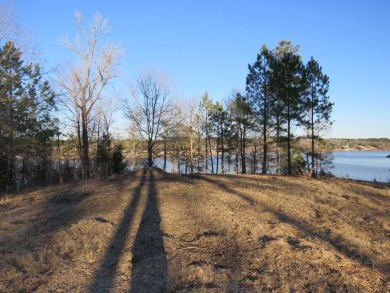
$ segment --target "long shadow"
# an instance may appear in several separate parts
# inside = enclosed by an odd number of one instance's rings
[[[35,253],[40,251],[42,247],[34,246],[32,242],[35,239],[45,234],[54,233],[67,227],[76,222],[84,216],[84,210],[80,207],[80,203],[94,195],[92,191],[81,191],[77,188],[70,187],[68,186],[54,192],[48,192],[45,196],[47,199],[36,204],[34,202],[30,203],[26,200],[19,204],[18,207],[23,207],[20,215],[13,213],[11,217],[14,220],[9,222],[14,225],[15,229],[9,232],[7,236],[0,239],[0,246],[3,251],[7,251],[9,254],[16,253],[19,255],[29,252]],[[28,219],[24,214],[29,214]],[[0,212],[0,218],[4,217]],[[24,207],[29,207],[29,211]]]
[[[215,185],[219,188],[235,196],[237,196],[244,200],[251,205],[258,204],[265,208],[275,216],[282,222],[288,223],[296,227],[297,229],[302,231],[306,234],[316,237],[322,241],[328,243],[339,252],[345,256],[351,259],[359,262],[363,265],[369,268],[372,268],[373,262],[372,258],[362,252],[356,248],[350,247],[340,234],[336,237],[318,231],[313,227],[308,224],[304,223],[284,213],[278,211],[271,207],[267,204],[261,201],[257,201],[243,193],[233,189],[223,183],[211,180],[205,176],[201,176],[204,180],[211,183]],[[375,265],[376,270],[386,275],[388,275],[390,271],[389,268],[389,264]]]
[[[257,202],[250,197],[244,194],[245,193],[238,192],[230,188],[225,184],[216,180],[212,180],[205,175],[200,175],[200,178],[205,181],[213,184],[217,186],[221,189],[225,190],[227,192],[232,193],[244,200],[252,206]]]
[[[43,233],[53,233],[65,228],[76,222],[80,219],[84,217],[85,213],[84,209],[79,204],[93,196],[94,192],[86,188],[83,192],[82,185],[87,182],[81,182],[81,187],[77,184],[64,186],[63,188],[59,189],[54,192],[50,192],[44,196],[48,199],[32,207],[37,211],[34,219],[33,224],[27,232],[26,230],[26,235],[36,237]]]
[[[65,190],[65,192],[60,192],[53,195],[48,201],[46,207],[46,211],[42,214],[46,215],[44,220],[38,225],[46,232],[50,232],[52,233],[64,228],[74,223],[79,219],[83,218],[85,211],[78,205],[83,201],[94,195],[92,191],[76,192],[71,190]]]
[[[126,209],[126,212],[105,254],[100,266],[99,270],[95,273],[92,284],[90,287],[89,292],[93,293],[98,292],[109,292],[112,290],[116,272],[118,262],[123,251],[126,240],[128,236],[141,195],[141,190],[145,183],[146,170],[145,168],[137,188],[133,191],[133,197],[129,205]]]
[[[149,186],[147,203],[141,221],[135,240],[132,251],[132,267],[131,288],[130,292],[166,292],[167,288],[167,261],[165,249],[163,243],[163,234],[160,228],[161,217],[158,208],[158,194],[155,183],[155,179],[152,171],[150,171],[149,178]]]

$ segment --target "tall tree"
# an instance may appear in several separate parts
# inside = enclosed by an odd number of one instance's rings
[[[281,40],[278,44],[272,51],[273,58],[271,60],[271,67],[272,71],[271,80],[271,91],[275,97],[274,104],[272,108],[273,114],[275,118],[276,142],[277,146],[276,153],[276,171],[278,174],[281,170],[281,157],[280,150],[284,148],[287,141],[291,142],[289,136],[284,135],[287,131],[287,122],[285,112],[285,100],[282,98],[285,97],[285,80],[282,75],[285,73],[283,66],[279,66],[284,56],[289,55],[294,55],[298,56],[299,45],[293,45],[291,41],[285,40]],[[291,166],[291,153],[290,151],[287,159],[290,161],[289,165]]]
[[[267,162],[269,143],[269,134],[274,125],[274,117],[272,113],[274,101],[271,88],[271,78],[272,72],[270,65],[273,57],[272,52],[269,51],[265,45],[263,45],[259,54],[257,54],[257,59],[252,65],[248,65],[249,72],[246,79],[246,89],[248,100],[253,109],[253,113],[261,129],[262,133],[261,132],[263,148],[262,174],[267,174]]]
[[[216,103],[212,104],[210,111],[210,120],[212,127],[213,133],[215,134],[216,142],[216,173],[218,173],[220,168],[219,169],[219,164],[221,161],[221,173],[225,172],[224,160],[225,158],[225,144],[224,140],[225,136],[226,119],[227,115],[226,111],[223,106],[223,104],[217,101]],[[218,156],[221,152],[221,157]]]
[[[96,104],[102,97],[104,90],[113,78],[119,74],[117,66],[121,55],[121,50],[120,46],[111,44],[107,42],[103,42],[103,35],[107,34],[110,30],[107,19],[97,13],[88,27],[85,27],[82,22],[83,18],[79,12],[76,12],[76,24],[80,34],[73,42],[63,37],[62,42],[64,46],[76,55],[77,59],[76,65],[70,65],[61,68],[57,72],[57,83],[64,91],[64,95],[66,98],[63,102],[64,106],[69,110],[72,115],[76,130],[79,153],[83,178],[88,178],[90,175],[90,156],[89,152],[90,144],[90,124],[94,117],[92,116],[93,110]]]
[[[302,111],[302,96],[306,85],[304,75],[304,67],[300,55],[296,54],[296,49],[289,44],[286,48],[281,41],[280,49],[277,48],[276,53],[277,58],[273,60],[271,67],[273,71],[273,82],[278,86],[277,93],[278,102],[276,108],[277,112],[286,123],[287,160],[287,174],[292,176],[292,141],[293,137],[292,128],[294,122],[298,122]]]
[[[304,110],[303,117],[303,123],[307,130],[309,138],[311,142],[311,149],[310,153],[311,157],[311,170],[310,174],[315,171],[316,165],[316,157],[319,157],[315,148],[315,141],[320,138],[320,131],[327,128],[332,123],[330,119],[331,114],[334,104],[330,102],[328,94],[329,86],[329,77],[322,72],[322,68],[316,60],[312,56],[305,68],[306,81],[308,86],[305,93],[303,106]]]
[[[253,114],[252,110],[248,102],[246,97],[237,92],[232,104],[230,108],[232,114],[232,118],[235,122],[237,129],[238,139],[239,155],[241,159],[241,173],[246,175],[246,155],[247,137],[247,133],[250,128],[253,124],[252,120]]]
[[[168,81],[165,75],[148,71],[139,75],[134,85],[131,90],[132,101],[125,100],[124,104],[125,114],[136,127],[140,135],[147,142],[148,166],[152,167],[154,160],[154,152],[159,139],[163,139],[163,134],[173,128],[179,123],[178,119],[177,110],[173,103]]]
[[[251,125],[252,110],[248,102],[246,97],[242,96],[239,92],[237,94],[235,102],[236,106],[236,114],[235,118],[237,122],[239,130],[240,145],[241,165],[241,173],[246,175],[246,154],[247,136],[248,130]]]
[[[211,173],[214,173],[214,165],[212,156],[211,139],[211,120],[212,104],[212,100],[209,98],[207,90],[202,98],[201,105],[200,103],[201,112],[203,119],[202,127],[205,135],[205,171],[208,172],[208,167],[209,155],[210,157],[211,169]]]
[[[0,189],[4,192],[11,192],[15,189],[17,182],[17,169],[16,156],[23,158],[19,178],[27,175],[27,163],[31,157],[47,159],[46,152],[49,145],[49,139],[54,135],[55,127],[51,118],[50,114],[55,102],[54,100],[55,96],[47,81],[43,81],[39,65],[31,63],[25,64],[20,50],[16,48],[14,42],[8,41],[0,50],[0,168]],[[48,173],[43,170],[44,174],[40,177],[43,181]],[[44,164],[43,167],[48,166]]]
[[[184,131],[187,141],[187,162],[189,163],[190,169],[191,174],[194,174],[195,164],[195,159],[196,153],[199,148],[198,144],[199,142],[198,138],[199,136],[199,127],[200,121],[199,116],[196,112],[195,103],[190,103],[189,107],[189,111],[187,114],[187,119],[183,119],[185,122],[185,131]],[[199,170],[199,164],[198,166],[198,172]]]
[[[238,174],[239,170],[239,160],[240,132],[236,117],[237,111],[236,107],[236,103],[237,91],[233,90],[231,95],[225,100],[226,108],[226,121],[224,133],[225,135],[225,142],[227,154],[227,158],[228,170],[229,174],[231,172],[231,168],[234,162],[234,172]]]

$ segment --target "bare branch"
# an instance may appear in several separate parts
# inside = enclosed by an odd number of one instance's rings
[[[103,97],[105,88],[114,77],[119,76],[118,62],[122,54],[121,46],[111,44],[102,40],[104,34],[107,34],[110,30],[107,19],[97,13],[90,24],[86,27],[83,23],[83,18],[80,12],[76,11],[76,25],[80,34],[72,41],[62,36],[60,40],[63,45],[77,56],[77,61],[76,65],[69,65],[66,67],[61,67],[57,74],[57,83],[64,91],[66,95],[65,101],[70,112],[80,117],[76,122],[81,126],[77,128],[79,132],[77,136],[81,140],[79,144],[83,150],[81,159],[83,164],[87,164],[89,159],[88,154],[89,137],[88,133],[95,128],[90,126],[91,122],[95,126],[95,120],[99,115],[99,109],[95,110],[97,104]],[[83,174],[83,178],[87,175]]]
[[[136,127],[140,135],[148,144],[148,161],[150,167],[153,163],[153,151],[158,140],[161,139],[174,120],[178,117],[177,112],[173,106],[169,82],[165,74],[158,73],[158,72],[147,71],[142,73],[135,79],[135,83],[130,88],[130,93],[133,101],[125,100],[123,104],[125,114]]]

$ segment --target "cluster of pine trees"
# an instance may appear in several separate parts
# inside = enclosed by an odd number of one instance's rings
[[[309,173],[318,173],[318,161],[322,161],[321,150],[316,147],[316,143],[321,137],[321,131],[328,128],[331,123],[330,117],[333,106],[328,97],[329,79],[323,72],[318,62],[312,57],[307,64],[303,64],[302,59],[298,52],[299,47],[293,45],[287,41],[281,41],[277,47],[272,51],[263,46],[254,64],[249,66],[249,73],[247,77],[247,85],[246,89],[248,102],[252,107],[252,112],[255,120],[261,129],[263,146],[263,160],[262,174],[266,173],[267,167],[268,149],[272,141],[276,144],[277,162],[281,162],[279,150],[285,148],[285,156],[287,163],[285,173],[292,176],[293,170],[293,151],[294,133],[293,129],[297,126],[302,126],[306,134],[306,138],[310,140],[310,147],[306,152],[306,165],[301,164],[302,169],[306,166]]]
[[[331,114],[333,106],[328,97],[329,79],[323,72],[318,62],[312,58],[305,65],[298,53],[299,48],[288,41],[281,41],[273,51],[263,45],[254,63],[248,66],[249,72],[246,79],[246,93],[235,92],[222,103],[218,101],[214,103],[209,97],[207,91],[202,98],[197,111],[192,108],[187,114],[181,127],[177,128],[176,134],[170,137],[171,160],[178,163],[178,171],[181,162],[185,167],[185,173],[203,172],[220,173],[267,173],[292,175],[303,174],[310,176],[318,176],[331,161],[329,147],[320,136],[332,125]],[[166,160],[166,137],[164,137],[164,163]],[[181,145],[177,140],[181,137]]]
[[[48,82],[44,80],[38,64],[28,63],[23,60],[22,52],[16,47],[14,42],[8,40],[0,50],[0,193],[8,193],[25,188],[32,182],[46,183],[51,172],[51,159],[52,139],[57,132],[56,121],[52,116],[55,105],[55,95]]]

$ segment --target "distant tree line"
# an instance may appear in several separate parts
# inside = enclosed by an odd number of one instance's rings
[[[332,145],[335,149],[340,150],[377,150],[390,151],[390,138],[358,138],[354,139],[338,138],[330,138],[332,139],[327,139],[328,143]]]
[[[281,41],[273,51],[263,45],[254,62],[248,65],[245,92],[233,91],[230,97],[221,100],[213,101],[206,91],[199,102],[182,105],[174,98],[167,76],[159,72],[149,70],[138,75],[131,87],[130,94],[120,101],[113,97],[107,99],[107,89],[118,75],[122,48],[104,38],[109,31],[108,21],[97,13],[89,25],[85,26],[81,14],[76,12],[76,23],[79,34],[74,40],[62,38],[61,42],[75,57],[74,61],[58,67],[54,76],[49,77],[43,73],[38,62],[32,62],[27,50],[15,38],[13,34],[0,33],[0,194],[4,195],[38,185],[71,181],[77,178],[106,178],[115,173],[144,166],[155,166],[159,161],[161,167],[172,172],[192,173],[251,173],[319,176],[331,162],[330,147],[321,137],[332,123],[331,114],[333,106],[328,95],[329,79],[317,61],[312,58],[305,65],[299,53],[299,48],[288,41]],[[130,139],[125,143],[120,143],[112,134],[112,124],[119,107],[128,119]],[[7,32],[9,21],[2,21],[0,16],[0,32]]]

